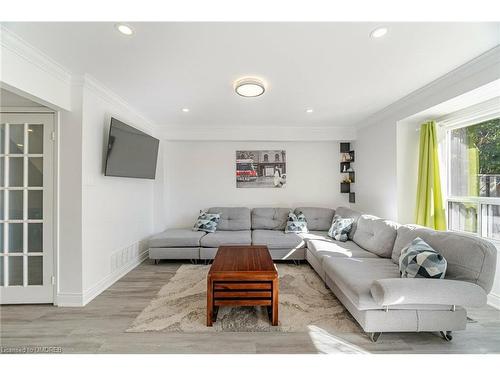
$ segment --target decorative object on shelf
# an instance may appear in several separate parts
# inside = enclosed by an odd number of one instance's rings
[[[342,174],[341,187],[341,193],[349,193],[349,203],[355,203],[355,193],[351,191],[351,186],[355,181],[355,172],[351,164],[355,159],[355,154],[354,150],[351,150],[351,146],[349,142],[341,142],[340,145],[341,160],[340,165],[340,171],[343,175]]]

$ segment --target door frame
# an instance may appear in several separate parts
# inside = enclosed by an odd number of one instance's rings
[[[53,203],[52,207],[53,223],[53,273],[54,278],[52,283],[53,291],[52,305],[57,306],[58,304],[59,278],[59,215],[59,191],[60,187],[59,182],[59,172],[60,136],[60,111],[55,110],[47,107],[0,107],[0,113],[5,114],[53,114],[54,118],[53,135],[53,158],[52,162],[53,186],[53,195],[52,199]]]

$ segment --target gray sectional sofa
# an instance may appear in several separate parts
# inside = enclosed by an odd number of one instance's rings
[[[466,308],[486,305],[487,294],[492,288],[496,263],[496,248],[486,240],[450,232],[440,232],[414,225],[403,225],[342,207],[336,209],[309,207],[298,207],[295,212],[303,212],[307,221],[309,234],[285,234],[284,230],[289,210],[285,208],[214,207],[209,209],[209,213],[221,213],[221,219],[216,232],[207,234],[186,229],[169,229],[153,237],[150,242],[149,255],[151,259],[213,259],[219,245],[238,245],[261,244],[267,245],[274,260],[306,260],[375,342],[382,332],[399,332],[440,331],[444,339],[451,340],[451,331],[466,329]],[[398,262],[401,250],[416,237],[420,237],[446,258],[448,265],[445,279],[414,279],[400,278]],[[352,217],[355,221],[347,242],[335,241],[326,234],[336,213],[343,217]]]

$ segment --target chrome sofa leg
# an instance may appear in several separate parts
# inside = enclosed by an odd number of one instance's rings
[[[372,342],[377,342],[377,341],[381,335],[381,332],[370,332],[372,333],[368,333],[369,337]]]
[[[442,338],[446,341],[451,341],[453,337],[452,336],[451,331],[440,331],[440,334]]]

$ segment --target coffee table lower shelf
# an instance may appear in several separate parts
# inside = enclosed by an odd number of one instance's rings
[[[270,280],[254,281],[256,280],[227,280],[227,277],[220,281],[212,277],[208,277],[207,282],[207,326],[211,326],[217,319],[218,308],[221,306],[266,306],[272,326],[278,325],[278,278],[276,277]]]

